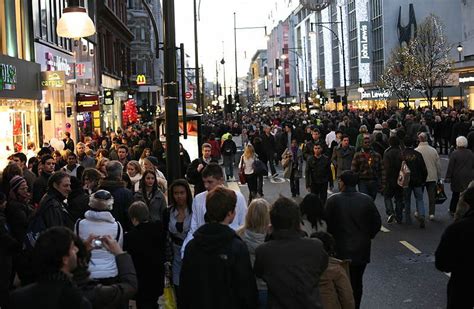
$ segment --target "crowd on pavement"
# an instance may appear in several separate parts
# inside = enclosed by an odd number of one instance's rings
[[[440,239],[435,265],[441,271],[450,273],[447,308],[473,308],[474,300],[469,288],[473,285],[474,231],[474,117],[468,110],[418,108],[339,112],[335,111],[309,115],[303,111],[269,109],[238,114],[236,118],[205,114],[202,127],[203,140],[199,158],[192,160],[184,146],[180,146],[180,179],[168,182],[166,171],[166,149],[153,127],[133,125],[115,131],[95,132],[74,141],[67,132],[61,145],[45,143],[38,150],[31,142],[26,153],[18,152],[11,155],[1,177],[0,210],[0,308],[128,308],[129,300],[134,300],[137,308],[159,308],[159,303],[169,308],[360,308],[363,294],[363,275],[370,261],[371,241],[379,233],[383,219],[388,224],[412,224],[412,216],[422,230],[429,221],[437,220],[436,205],[447,199],[442,186],[449,184],[452,192],[448,209],[454,220]],[[264,181],[275,179],[279,174],[289,180],[291,197],[280,196],[272,205],[264,198]],[[228,188],[224,184],[237,181],[248,186],[249,197]],[[386,215],[382,220],[375,204],[377,194],[383,197]],[[446,175],[441,174],[440,155],[450,155]],[[416,205],[412,213],[412,194]]]

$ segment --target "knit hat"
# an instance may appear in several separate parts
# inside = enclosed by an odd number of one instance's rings
[[[381,124],[376,124],[374,129],[377,130],[382,130],[383,128]]]
[[[103,190],[99,190],[90,196],[89,205],[89,207],[96,210],[111,210],[113,209],[114,199],[112,195],[109,191]]]
[[[18,175],[16,175],[11,179],[9,183],[10,189],[11,190],[15,192],[20,186],[23,182],[26,184],[26,180],[22,177]]]
[[[148,156],[147,159],[156,167],[160,166],[159,165],[159,162],[157,157],[153,156]]]

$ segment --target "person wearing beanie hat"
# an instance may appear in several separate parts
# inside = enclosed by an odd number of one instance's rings
[[[111,193],[105,190],[99,190],[90,196],[89,204],[90,210],[86,211],[83,219],[76,222],[74,230],[77,235],[84,241],[88,239],[91,235],[97,236],[92,241],[91,263],[89,265],[90,277],[99,281],[116,277],[118,275],[118,271],[114,255],[107,250],[101,243],[100,238],[106,235],[111,235],[122,247],[123,243],[123,230],[121,224],[115,219],[110,211],[113,209],[114,199]]]
[[[9,184],[10,190],[8,196],[8,202],[5,213],[11,234],[17,241],[22,242],[25,236],[28,225],[28,221],[33,212],[33,208],[29,204],[31,199],[31,195],[28,190],[28,186],[26,181],[23,177],[16,175],[10,180]]]

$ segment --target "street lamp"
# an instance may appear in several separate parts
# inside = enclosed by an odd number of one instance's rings
[[[462,55],[463,47],[460,42],[457,47],[457,50],[459,54],[459,62],[463,61],[462,60]],[[463,93],[463,89],[461,85],[462,84],[459,84],[460,92],[460,98],[462,106],[464,107]]]
[[[458,46],[457,45],[457,50],[459,54],[459,62],[463,61],[462,60],[462,55],[463,47],[460,42]]]
[[[364,91],[365,93],[365,90],[362,85],[362,79],[359,79],[359,86],[357,90],[358,92],[362,94]]]
[[[268,41],[269,37],[267,33],[267,27],[265,26],[245,27],[237,27],[236,24],[236,12],[233,13],[234,17],[234,42],[235,50],[234,48],[235,66],[235,91],[234,102],[237,103],[239,102],[238,80],[238,71],[237,50],[237,30],[243,30],[260,29],[264,29],[265,33],[265,37]]]
[[[80,6],[74,1],[70,1],[70,6],[63,9],[63,13],[61,17],[58,22],[56,30],[58,36],[68,38],[74,39],[76,40],[83,37],[87,37],[95,34],[96,30],[95,26],[93,22],[89,16],[86,9]]]
[[[348,95],[347,88],[346,65],[345,53],[344,32],[343,17],[342,12],[342,8],[343,7],[339,6],[340,14],[340,21],[323,22],[311,23],[311,29],[310,33],[314,33],[315,32],[312,27],[314,25],[322,27],[332,32],[341,46],[342,52],[343,63],[344,87],[344,94],[343,101],[342,99],[344,109],[347,111],[347,99]],[[340,40],[336,32],[332,29],[324,25],[326,25],[327,24],[340,24],[341,28],[341,38]]]
[[[306,68],[307,63],[306,60],[306,52],[304,48],[303,51],[303,57],[301,56],[299,52],[302,48],[282,48],[282,54],[281,58],[283,59],[287,59],[288,58],[287,53],[290,52],[294,53],[296,56],[296,67],[298,68],[299,66],[298,59],[302,57],[303,65],[303,73],[305,81],[306,87],[306,89],[303,89],[305,93],[305,102],[307,109],[308,115],[309,113],[309,88],[310,86],[308,70]],[[300,87],[299,82],[300,84],[299,77],[299,70],[296,70],[297,74],[296,78],[298,87],[298,98],[299,96]],[[301,104],[301,98],[299,98],[300,100],[300,106]]]

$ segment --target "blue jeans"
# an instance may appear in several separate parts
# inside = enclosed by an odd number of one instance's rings
[[[425,209],[423,199],[423,188],[424,187],[421,186],[417,187],[412,187],[404,188],[405,210],[406,221],[410,223],[411,217],[411,193],[413,192],[415,197],[416,205],[416,210],[418,213],[419,218],[424,220],[425,216]]]
[[[370,196],[374,201],[376,198],[376,197],[378,189],[378,184],[376,180],[359,180],[359,182],[358,186],[359,192],[364,193]]]
[[[258,290],[258,309],[263,309],[267,308],[267,307],[268,299],[267,301],[268,295],[268,290]]]

